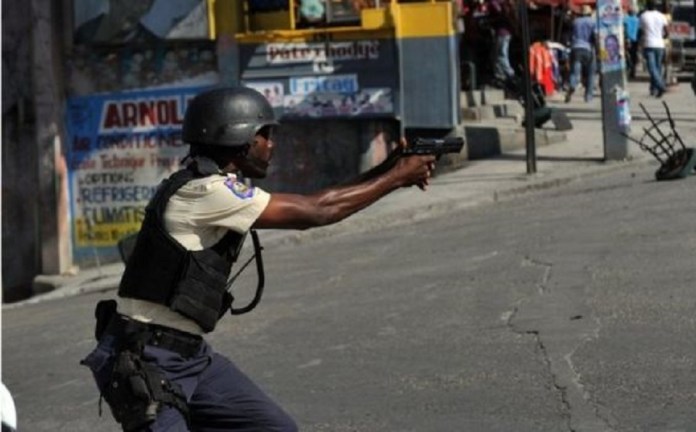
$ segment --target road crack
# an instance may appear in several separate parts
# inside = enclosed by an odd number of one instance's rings
[[[524,333],[533,336],[535,340],[537,348],[542,355],[543,360],[550,377],[551,386],[556,390],[563,408],[562,409],[565,419],[567,428],[569,432],[577,432],[572,426],[571,418],[572,408],[567,396],[567,387],[558,384],[558,381],[554,369],[551,358],[543,341],[539,332],[535,330],[529,330]]]
[[[601,409],[588,393],[581,381],[581,376],[573,364],[572,357],[581,346],[598,337],[601,324],[598,320],[588,319],[592,314],[588,311],[582,288],[577,286],[577,279],[564,277],[552,263],[525,255],[521,263],[521,267],[537,267],[541,274],[534,285],[536,293],[517,301],[511,311],[506,312],[503,316],[508,327],[515,333],[533,337],[535,344],[548,375],[549,387],[557,393],[561,411],[568,432],[602,431],[608,432],[613,430],[609,413],[601,414]],[[556,279],[551,290],[552,277]]]
[[[546,293],[549,280],[551,279],[551,274],[553,266],[551,263],[545,262],[528,257],[524,257],[522,264],[522,267],[528,267],[530,266],[539,267],[543,269],[541,280],[537,284],[537,290],[540,295],[542,295]]]

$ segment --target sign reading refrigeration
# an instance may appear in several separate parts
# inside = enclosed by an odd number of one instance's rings
[[[179,160],[187,153],[188,147],[181,140],[181,127],[187,102],[203,89],[198,88],[178,88],[69,98],[67,104],[69,192],[75,256],[78,261],[82,255],[93,253],[93,247],[113,247],[124,236],[138,230],[142,221],[146,204],[153,195],[160,180],[179,169]]]

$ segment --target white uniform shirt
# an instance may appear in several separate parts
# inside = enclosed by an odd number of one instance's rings
[[[192,180],[183,186],[171,197],[164,214],[164,221],[167,231],[188,250],[200,250],[213,246],[230,230],[240,233],[247,232],[266,207],[270,199],[270,194],[256,187],[250,188],[238,181],[233,174],[226,175],[215,175]],[[193,321],[173,311],[166,306],[146,301],[127,298],[120,298],[119,312],[138,320],[166,326],[194,334],[203,334],[201,328]]]
[[[664,29],[668,24],[665,15],[660,12],[655,10],[643,12],[640,17],[640,27],[643,35],[642,39],[644,48],[665,48],[665,44],[663,34]]]

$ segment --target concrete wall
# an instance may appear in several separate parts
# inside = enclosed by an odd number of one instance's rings
[[[3,252],[2,260],[3,301],[9,302],[30,296],[32,279],[39,273],[59,274],[67,271],[71,268],[70,245],[68,234],[66,172],[62,139],[64,135],[61,44],[62,36],[61,5],[49,0],[34,0],[27,2],[4,2],[2,27],[3,51],[2,231]]]
[[[2,2],[2,11],[2,196],[2,292],[4,301],[11,301],[26,297],[30,294],[31,280],[40,268],[40,246],[37,235],[38,225],[38,201],[26,198],[35,192],[38,181],[37,162],[37,150],[34,143],[35,127],[35,113],[32,97],[31,62],[31,32],[32,24],[29,2]]]
[[[67,169],[65,159],[65,144],[64,105],[65,97],[63,73],[64,64],[62,40],[63,34],[63,9],[59,3],[52,0],[31,0],[32,30],[32,62],[33,98],[37,121],[36,126],[35,144],[38,150],[38,196],[41,273],[58,274],[71,270],[72,265],[68,220]]]

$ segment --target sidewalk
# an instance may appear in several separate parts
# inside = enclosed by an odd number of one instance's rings
[[[577,94],[569,104],[564,103],[562,93],[549,98],[549,105],[567,113],[573,125],[573,130],[566,131],[566,141],[537,146],[537,173],[528,175],[525,148],[503,149],[501,155],[485,159],[465,161],[464,166],[457,170],[439,175],[434,178],[428,191],[424,193],[415,188],[396,191],[371,207],[336,225],[305,231],[283,231],[273,230],[260,232],[261,241],[266,248],[281,244],[295,243],[360,231],[366,231],[415,221],[519,196],[526,193],[557,187],[582,178],[629,168],[648,181],[652,181],[659,164],[651,155],[643,151],[634,143],[628,142],[628,158],[623,161],[604,161],[601,113],[601,95],[597,94],[592,102],[585,104]],[[666,118],[661,101],[668,103],[678,131],[688,147],[696,147],[696,98],[687,82],[670,88],[661,100],[648,96],[648,82],[629,82],[628,87],[631,96],[632,136],[638,139],[642,136],[642,129],[648,122],[638,104],[643,103],[653,118]],[[24,301],[3,306],[3,308],[14,308],[51,299],[77,295],[81,293],[112,290],[116,288],[124,267],[121,263],[80,270],[76,275],[44,275],[36,277],[35,284],[45,292]],[[545,127],[553,128],[549,121]]]

